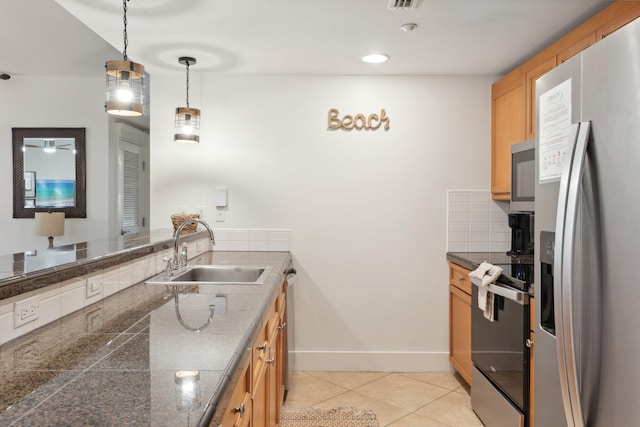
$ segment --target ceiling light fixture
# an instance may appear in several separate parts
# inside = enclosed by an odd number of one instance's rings
[[[46,153],[55,153],[56,151],[55,139],[44,139],[43,144],[43,151]]]
[[[200,119],[200,109],[190,108],[189,103],[189,67],[196,63],[196,59],[191,57],[179,57],[179,63],[186,66],[186,107],[180,107],[176,108],[175,119],[175,126],[174,141],[180,143],[199,143]]]
[[[130,61],[127,56],[128,39],[127,32],[127,0],[123,0],[123,5],[124,15],[123,19],[124,27],[123,35],[124,41],[123,60],[115,60],[107,61],[105,66],[106,70],[106,98],[105,109],[107,113],[122,116],[140,116],[144,115],[144,66],[140,64]]]
[[[369,54],[362,57],[362,61],[368,63],[372,64],[376,64],[385,62],[389,59],[389,55],[381,53],[372,53],[374,54]]]
[[[418,25],[414,23],[406,23],[401,26],[401,29],[405,32],[410,32],[414,30],[418,27]]]

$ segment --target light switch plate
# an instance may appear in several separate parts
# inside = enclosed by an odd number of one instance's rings
[[[215,206],[220,208],[222,207],[226,207],[227,205],[227,188],[225,187],[219,187],[215,189]]]

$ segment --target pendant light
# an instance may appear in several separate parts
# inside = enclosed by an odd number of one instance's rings
[[[144,116],[144,66],[140,64],[130,61],[127,56],[128,39],[127,34],[127,0],[123,0],[124,19],[123,17],[124,27],[123,35],[124,41],[123,60],[115,60],[107,61],[105,66],[106,70],[106,98],[105,109],[107,113],[122,116]]]
[[[175,119],[175,126],[174,141],[180,143],[199,143],[200,119],[200,109],[190,108],[189,103],[189,67],[196,63],[196,59],[191,57],[179,57],[179,63],[186,66],[186,107],[180,107],[176,108]]]

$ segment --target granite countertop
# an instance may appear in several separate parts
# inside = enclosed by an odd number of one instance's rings
[[[173,247],[174,239],[172,229],[160,229],[154,231],[102,239],[6,255],[0,255],[0,300],[8,298],[45,287],[53,283],[60,282],[87,274],[98,269],[107,268]],[[192,233],[181,233],[180,242],[188,242],[196,239],[209,237],[205,230]]]
[[[503,272],[499,280],[504,283],[512,285],[518,288],[528,290],[531,295],[533,295],[534,284],[533,271],[532,265],[534,261],[533,255],[508,255],[504,252],[447,252],[446,257],[447,261],[461,266],[469,270],[474,270],[484,261],[493,264],[503,266]]]
[[[533,263],[533,255],[507,255],[506,252],[447,252],[446,259],[467,269],[472,270],[478,267],[481,263],[485,261],[492,264],[528,264]]]
[[[0,346],[0,425],[30,426],[37,425],[132,425],[179,426],[205,425],[216,410],[216,404],[232,387],[235,368],[243,357],[252,334],[282,280],[284,271],[292,260],[290,252],[208,252],[212,264],[260,264],[274,266],[264,285],[210,285],[189,287],[178,295],[179,306],[182,322],[178,319],[174,291],[166,286],[138,284],[6,344]],[[193,389],[180,386],[179,372],[198,371],[198,378]],[[212,324],[198,332],[191,331],[207,322],[210,304],[216,304]]]

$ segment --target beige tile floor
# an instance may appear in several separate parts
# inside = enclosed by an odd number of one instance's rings
[[[293,408],[298,407],[330,408],[337,407],[353,407],[372,410],[376,415],[381,427],[482,427],[483,425],[472,410],[470,403],[469,388],[460,377],[452,373],[392,373],[370,372],[307,372],[295,371],[291,373],[289,390],[285,406]]]

